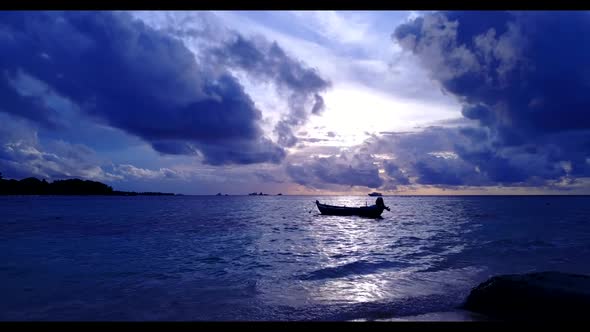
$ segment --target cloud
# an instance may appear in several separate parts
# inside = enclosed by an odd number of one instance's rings
[[[316,68],[311,68],[287,52],[275,41],[271,41],[259,33],[252,34],[247,37],[244,33],[225,27],[218,19],[217,14],[201,12],[199,13],[167,13],[156,15],[149,15],[137,14],[151,24],[185,41],[187,45],[192,47],[202,61],[216,67],[226,68],[238,75],[244,73],[244,78],[249,82],[260,83],[264,84],[264,89],[273,88],[278,94],[278,98],[286,101],[286,108],[278,110],[276,105],[272,105],[268,111],[284,113],[274,127],[274,132],[278,137],[277,142],[284,147],[293,147],[297,142],[297,137],[292,133],[307,122],[310,115],[318,115],[326,108],[322,94],[331,86],[331,82],[320,75]]]
[[[475,146],[466,134],[478,128],[460,127],[443,127],[433,126],[414,132],[389,132],[385,135],[376,135],[369,138],[357,149],[365,151],[373,156],[383,156],[383,167],[386,176],[384,180],[391,185],[431,185],[444,187],[453,186],[472,186],[495,185],[501,183],[523,182],[526,178],[516,176],[518,170],[519,174],[524,174],[519,170],[526,165],[526,160],[517,165],[514,161],[491,152],[483,146]],[[468,155],[468,153],[479,153],[479,155]],[[510,178],[507,170],[512,171]]]
[[[258,179],[266,183],[283,183],[286,181],[277,178],[276,176],[269,173],[259,171],[255,171],[254,174]]]
[[[380,187],[383,183],[383,179],[379,176],[379,170],[377,165],[375,165],[373,157],[367,154],[361,153],[342,153],[339,155],[334,155],[326,157],[320,156],[313,156],[303,161],[295,163],[289,163],[286,167],[287,174],[297,183],[308,187],[322,189],[330,185],[359,186],[374,188]]]
[[[278,90],[279,94],[287,99],[289,110],[288,114],[275,126],[275,131],[278,135],[278,143],[282,146],[291,147],[297,143],[297,139],[293,133],[293,130],[305,124],[311,114],[319,115],[325,107],[323,98],[320,94],[330,87],[331,83],[320,76],[317,70],[306,66],[301,62],[291,57],[275,42],[269,42],[262,37],[248,39],[235,32],[231,37],[221,45],[210,50],[207,59],[220,64],[245,71],[253,78],[261,81],[274,83]]]
[[[48,96],[58,96],[76,105],[77,109],[98,122],[121,129],[150,143],[155,150],[165,154],[202,154],[205,162],[216,164],[280,162],[286,153],[263,134],[260,127],[261,113],[234,76],[228,70],[195,59],[195,55],[180,41],[152,28],[124,13],[100,12],[73,12],[5,12],[0,14],[0,46],[3,51],[0,57],[0,110],[32,120],[47,127],[57,127],[58,108],[48,105]],[[41,90],[34,86],[44,86]]]
[[[461,101],[463,117],[478,122],[479,128],[449,129],[447,133],[456,143],[447,148],[457,154],[457,159],[444,159],[423,155],[415,159],[414,168],[419,183],[484,185],[495,184],[516,184],[527,185],[545,183],[571,176],[586,176],[590,175],[586,159],[590,146],[590,117],[586,114],[590,104],[590,96],[586,92],[589,86],[587,64],[590,57],[589,39],[578,32],[590,29],[590,15],[586,12],[446,12],[424,15],[399,26],[391,36],[402,48],[415,55],[444,90]],[[414,137],[428,136],[427,132]],[[564,169],[564,162],[571,166]]]
[[[122,164],[114,167],[115,172],[122,175],[126,178],[145,179],[173,179],[181,177],[180,173],[174,170],[167,168],[161,168],[158,170],[153,170],[142,168],[136,167],[132,165],[128,164]]]
[[[328,139],[321,138],[317,138],[314,137],[310,138],[301,138],[298,140],[305,142],[316,143],[321,142],[328,141]]]
[[[99,165],[99,161],[94,151],[83,145],[77,144],[72,144],[59,140],[48,141],[45,145],[41,145],[37,136],[37,132],[24,121],[12,118],[10,115],[0,114],[0,119],[4,125],[0,127],[0,170],[6,178],[23,178],[33,176],[50,179],[57,179],[81,177],[81,178],[102,181],[111,181],[121,179],[120,175],[109,172]]]
[[[487,129],[473,127],[442,127],[432,126],[420,131],[395,133],[391,132],[386,135],[374,136],[365,141],[358,149],[363,149],[374,156],[380,155],[389,156],[382,164],[387,176],[386,181],[398,185],[430,185],[442,187],[463,186],[495,186],[500,185],[515,186],[533,186],[548,185],[558,182],[571,181],[573,176],[588,176],[588,162],[583,170],[574,171],[572,156],[582,157],[586,154],[565,149],[573,147],[559,142],[568,141],[579,141],[579,137],[588,135],[580,132],[577,136],[551,135],[537,142],[520,146],[500,147],[495,146],[490,142]]]
[[[238,164],[250,164],[268,162],[276,164],[280,163],[286,157],[286,152],[280,147],[266,137],[262,137],[255,141],[251,140],[247,141],[237,141],[208,143],[206,144],[202,143],[198,145],[198,149],[204,153],[204,162],[213,165],[220,165],[227,164],[227,161],[230,160]]]
[[[390,155],[389,159],[384,161],[383,167],[391,183],[398,185],[407,185],[414,184],[447,186],[458,185],[477,185],[483,183],[481,177],[476,170],[476,166],[460,158],[454,152],[458,147],[468,143],[458,128],[449,128],[433,126],[414,132],[389,132],[384,135],[374,136],[365,141],[364,145],[366,150],[372,154]]]
[[[475,181],[470,181],[470,177],[477,176],[477,173],[473,165],[470,164],[461,159],[455,158],[447,158],[431,155],[426,155],[417,160],[414,166],[415,172],[419,175],[416,182],[419,184],[451,186],[464,185],[474,185]]]
[[[388,176],[392,178],[395,181],[391,181],[395,184],[398,185],[409,185],[410,181],[406,174],[396,165],[394,163],[385,161],[387,162],[384,163],[385,170]]]
[[[390,64],[393,58],[400,58],[399,47],[390,47],[384,44],[391,32],[391,27],[398,24],[409,14],[402,12],[389,12],[335,13],[348,28],[356,26],[357,19],[368,24],[368,29],[359,43],[342,43],[342,39],[334,35],[324,34],[323,30],[314,28],[310,20],[317,16],[312,12],[297,16],[287,12],[282,13],[260,12],[237,12],[221,11],[213,14],[228,25],[237,28],[242,35],[263,35],[269,40],[276,40],[290,56],[294,56],[319,69],[321,74],[329,78],[333,85],[328,92],[321,94],[328,108],[321,118],[329,117],[338,118],[338,114],[343,110],[358,107],[373,113],[379,113],[390,105],[398,104],[399,112],[392,112],[403,116],[406,123],[405,113],[409,116],[407,122],[415,122],[416,116],[421,117],[420,112],[426,109],[425,118],[446,118],[451,113],[458,113],[455,100],[443,94],[429,78],[413,56],[406,54],[395,64]],[[400,117],[390,113],[389,118],[399,121]],[[410,112],[414,107],[421,110]],[[268,109],[277,109],[281,107],[271,107]],[[394,70],[402,73],[393,74]],[[347,94],[351,89],[354,94]],[[325,15],[332,16],[332,12]]]
[[[482,125],[495,130],[510,143],[514,131],[524,131],[526,135],[531,135],[568,130],[586,129],[590,127],[590,119],[583,110],[590,102],[590,97],[583,93],[588,85],[583,68],[590,53],[590,48],[584,40],[565,38],[590,27],[589,13],[583,12],[563,12],[557,13],[535,12],[516,13],[496,12],[452,12],[433,14],[413,21],[396,29],[394,36],[406,50],[413,52],[430,71],[432,76],[440,82],[445,89],[460,98],[464,106],[463,113],[467,118],[480,120]],[[561,121],[554,121],[557,115]],[[462,53],[462,58],[455,53]]]
[[[350,44],[366,42],[371,35],[370,26],[371,22],[370,18],[353,16],[353,13],[329,11],[296,11],[291,13],[297,18],[306,23],[306,27],[311,32],[319,35],[324,38],[320,41],[329,42],[348,43]]]
[[[0,120],[7,125],[0,128],[0,170],[6,178],[14,178],[19,179],[33,176],[43,178],[55,180],[70,178],[77,178],[88,179],[110,183],[118,183],[122,181],[136,181],[157,180],[184,180],[196,177],[195,171],[177,170],[165,167],[154,169],[143,168],[128,164],[115,164],[100,158],[94,150],[82,144],[73,144],[66,141],[46,138],[41,142],[38,133],[29,122],[7,114],[0,113]]]

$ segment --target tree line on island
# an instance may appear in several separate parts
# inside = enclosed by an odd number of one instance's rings
[[[124,196],[150,195],[154,196],[169,195],[176,195],[173,193],[151,192],[133,192],[113,190],[113,188],[103,183],[95,181],[76,179],[56,180],[52,182],[48,182],[44,179],[40,180],[34,177],[31,177],[20,180],[10,179],[4,179],[0,172],[0,195],[101,195]]]

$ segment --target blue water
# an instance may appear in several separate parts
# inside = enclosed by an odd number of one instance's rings
[[[240,196],[180,197],[0,197],[0,320],[331,320],[384,319],[455,310],[465,298],[471,288],[494,274],[551,270],[590,274],[590,197],[383,197],[392,212],[383,212],[383,219],[320,216],[312,203],[317,197],[302,196]],[[318,197],[323,202],[349,206],[371,204],[373,197]]]

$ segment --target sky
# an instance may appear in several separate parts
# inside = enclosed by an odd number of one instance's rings
[[[49,180],[79,178],[104,182],[119,190],[158,191],[200,195],[260,192],[272,194],[364,194],[374,191],[398,195],[509,194],[590,194],[590,33],[590,12],[408,11],[149,11],[19,12],[0,12],[0,135],[0,171],[4,178],[20,179],[32,176]]]

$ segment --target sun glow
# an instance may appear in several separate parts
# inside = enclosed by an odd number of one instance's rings
[[[371,135],[386,131],[401,131],[410,130],[418,126],[445,119],[457,117],[459,109],[449,106],[445,107],[440,105],[436,106],[403,99],[399,99],[358,85],[338,85],[325,94],[326,109],[321,117],[312,117],[305,129],[313,136],[322,136],[329,131],[337,134],[334,138],[318,144],[327,145],[350,146],[361,143]]]

